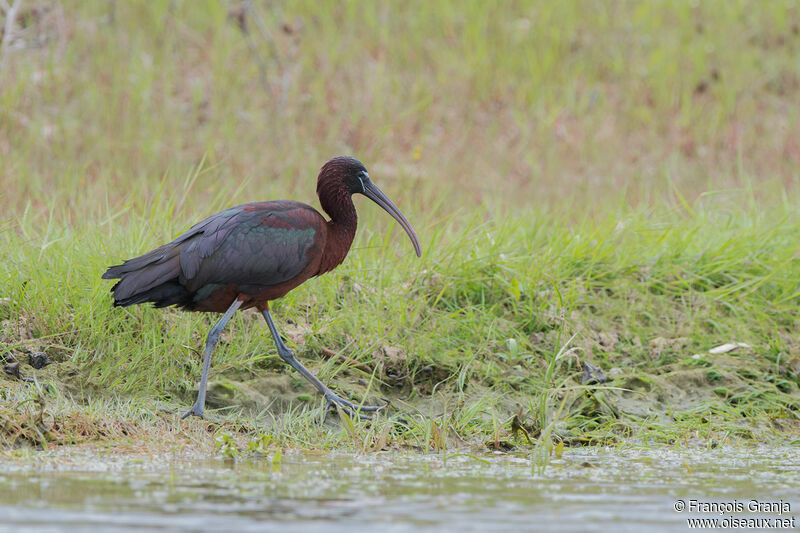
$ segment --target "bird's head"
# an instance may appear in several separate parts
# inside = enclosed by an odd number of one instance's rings
[[[324,207],[328,212],[328,208],[325,204],[353,194],[362,194],[376,203],[391,215],[397,221],[410,237],[417,256],[421,256],[421,247],[417,237],[409,222],[388,197],[372,182],[366,169],[360,161],[350,156],[338,156],[331,159],[324,164],[320,171],[317,184],[317,192]]]

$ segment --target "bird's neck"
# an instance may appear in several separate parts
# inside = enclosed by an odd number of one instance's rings
[[[333,198],[328,196],[320,198],[323,209],[331,218],[327,223],[328,230],[325,247],[321,261],[319,273],[321,274],[331,270],[343,262],[349,250],[355,235],[357,224],[357,214],[349,193],[342,193]]]

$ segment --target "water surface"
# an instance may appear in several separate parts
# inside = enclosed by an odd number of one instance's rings
[[[265,458],[229,462],[215,458],[117,455],[113,453],[77,452],[62,456],[47,454],[23,462],[9,461],[0,464],[0,532],[93,531],[121,532],[142,531],[277,531],[376,532],[437,531],[687,531],[687,517],[785,518],[794,516],[800,528],[800,452],[795,448],[759,449],[734,448],[709,450],[622,449],[567,449],[562,457],[543,469],[528,455],[443,455],[285,453],[278,467]],[[675,512],[677,500],[744,504],[745,511],[722,513]],[[791,512],[746,512],[750,501],[788,503]]]

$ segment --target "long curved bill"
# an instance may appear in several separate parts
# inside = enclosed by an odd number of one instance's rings
[[[400,211],[386,195],[373,183],[365,180],[363,184],[363,194],[372,200],[390,214],[401,226],[406,232],[410,238],[414,247],[417,256],[421,258],[421,247],[417,237],[409,222]]]

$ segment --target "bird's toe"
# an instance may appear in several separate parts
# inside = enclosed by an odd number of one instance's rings
[[[181,416],[182,421],[190,416],[195,416],[205,420],[204,408],[195,405],[191,408]]]
[[[357,416],[362,419],[371,420],[371,418],[365,415],[361,414],[361,412],[376,412],[383,409],[389,405],[389,401],[385,399],[386,405],[379,406],[357,405],[349,401],[344,399],[332,392],[328,392],[330,393],[325,395],[327,402],[327,408],[336,407],[343,409],[351,416]]]

